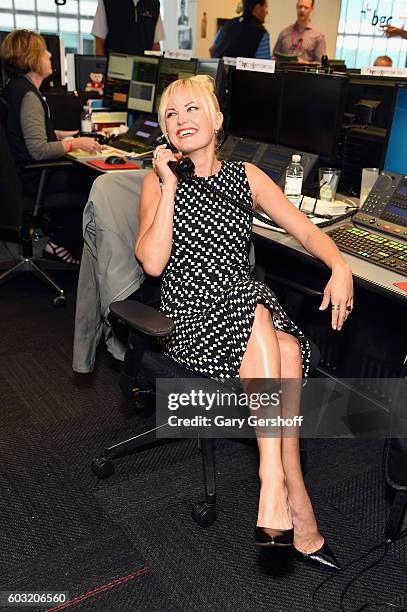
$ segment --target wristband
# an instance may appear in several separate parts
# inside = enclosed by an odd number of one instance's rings
[[[73,149],[73,140],[70,140],[68,144],[68,148],[67,152],[70,153]]]

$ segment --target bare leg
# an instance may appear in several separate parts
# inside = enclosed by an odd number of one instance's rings
[[[257,438],[260,458],[259,475],[261,486],[258,513],[257,525],[274,529],[290,529],[292,525],[287,500],[287,492],[281,452],[282,446],[281,438],[262,438]],[[266,379],[279,379],[281,371],[280,366],[280,350],[270,311],[262,305],[258,304],[251,333],[241,365],[239,373],[241,379],[261,378]]]
[[[290,508],[294,529],[294,546],[303,553],[310,553],[319,549],[323,543],[323,538],[319,532],[314,512],[302,475],[300,461],[299,437],[282,437],[282,463],[285,474]],[[301,360],[301,354],[298,339],[282,331],[277,331],[276,333],[280,349],[281,361],[281,378],[298,379],[298,386],[294,380],[288,388],[288,393],[283,394],[283,409],[285,418],[291,418],[298,414],[300,401],[302,369]]]

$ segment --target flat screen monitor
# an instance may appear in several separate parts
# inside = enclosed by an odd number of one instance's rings
[[[228,130],[232,135],[268,142],[276,142],[278,127],[281,92],[281,80],[283,75],[278,73],[274,74],[233,69],[230,69],[230,80],[228,104],[228,113],[229,117]]]
[[[48,50],[52,56],[51,61],[52,63],[53,73],[42,82],[41,89],[44,91],[52,89],[59,89],[65,85],[65,48],[63,40],[61,40],[57,34],[48,34],[41,32],[41,36],[44,38]]]
[[[128,134],[128,136],[131,130],[131,137],[137,141],[146,145],[154,145],[157,138],[161,135],[161,131],[157,120],[151,117],[140,116],[135,122],[130,129]]]
[[[362,100],[367,100],[378,104],[375,108],[372,120],[372,125],[379,128],[388,129],[394,100],[394,96],[396,81],[390,78],[385,78],[367,75],[360,75],[358,76],[353,74],[350,79],[346,104],[346,112],[353,114],[357,114],[357,104]]]
[[[157,114],[162,93],[166,87],[176,80],[182,78],[188,78],[196,74],[197,60],[192,59],[190,60],[180,60],[169,58],[162,58],[160,64],[156,98],[154,108],[154,110]]]
[[[104,92],[103,101],[104,105],[110,108],[121,110],[127,109],[130,83],[133,73],[133,65],[135,57],[137,56],[113,52],[109,53],[106,76],[106,82]]]
[[[130,82],[128,104],[128,109],[143,112],[152,113],[154,109],[154,104],[158,77],[159,63],[159,58],[147,56],[134,57],[133,65],[132,78]]]
[[[7,79],[7,75],[4,62],[0,58],[0,89],[1,89],[6,85]],[[0,31],[0,46],[5,38],[9,33],[9,31]]]
[[[108,77],[114,78],[126,81],[130,81],[132,77],[133,69],[133,63],[135,56],[121,53],[112,52],[109,53],[107,73]]]
[[[75,90],[79,92],[95,92],[102,96],[103,96],[107,61],[107,57],[92,55],[83,55],[75,54],[74,58],[75,66]]]
[[[395,172],[407,175],[407,86],[398,86],[396,90],[396,97],[393,115],[391,125],[389,129],[387,140],[387,146],[385,152],[384,165],[383,163],[384,170]]]
[[[197,69],[196,74],[198,75],[202,74],[207,75],[213,78],[214,82],[215,91],[218,98],[220,104],[222,105],[223,98],[224,94],[225,80],[227,84],[227,75],[224,74],[224,68],[223,59],[216,58],[210,59],[198,60],[197,65]]]
[[[340,75],[330,75],[313,73],[289,71],[284,74],[278,141],[281,144],[319,155],[324,158],[334,161],[339,137],[342,126],[345,100],[348,81],[348,77]]]
[[[197,64],[196,75],[207,75],[213,78],[216,84],[216,82],[219,63],[219,59],[215,58],[215,59],[198,60]]]

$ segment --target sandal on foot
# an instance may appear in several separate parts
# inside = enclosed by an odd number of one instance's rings
[[[65,263],[70,264],[76,266],[80,266],[80,260],[73,257],[69,250],[62,246],[55,244],[49,241],[43,249],[43,256],[48,259]]]

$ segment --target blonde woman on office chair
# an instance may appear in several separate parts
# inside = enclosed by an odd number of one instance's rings
[[[221,162],[216,155],[218,136],[223,120],[211,78],[202,76],[175,81],[163,93],[159,109],[160,125],[172,147],[193,161],[196,173],[189,179],[179,179],[172,169],[178,158],[166,144],[156,148],[153,162],[154,170],[144,178],[140,204],[140,226],[135,252],[146,273],[155,276],[163,275],[160,309],[177,323],[174,333],[163,341],[164,352],[184,367],[209,377],[221,379],[237,377],[244,380],[292,378],[299,380],[308,374],[310,363],[309,342],[280,306],[272,290],[252,277],[248,257],[251,229],[251,216],[232,202],[241,201],[249,209],[257,205],[298,240],[311,253],[323,261],[332,271],[320,308],[325,309],[331,304],[333,329],[341,330],[353,306],[352,272],[333,242],[288,201],[276,184],[255,165],[241,162]],[[268,547],[291,546],[301,558],[319,567],[340,570],[340,565],[319,531],[310,499],[301,473],[298,437],[258,437],[260,490],[255,544]],[[298,412],[300,382],[294,400]]]

